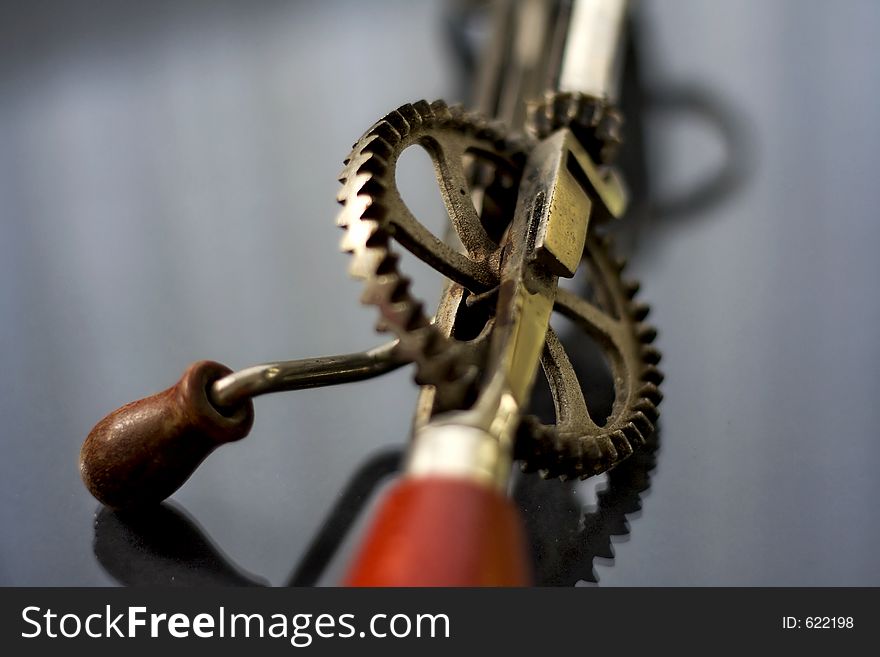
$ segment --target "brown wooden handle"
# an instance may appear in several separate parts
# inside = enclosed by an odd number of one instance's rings
[[[80,454],[80,470],[85,485],[100,502],[115,509],[158,504],[180,487],[207,456],[220,445],[245,437],[251,429],[254,417],[253,405],[250,399],[231,409],[220,411],[208,399],[208,388],[213,382],[232,372],[229,368],[213,361],[200,361],[190,365],[175,385],[160,393],[128,404],[109,414],[94,427],[84,442]]]
[[[383,501],[344,583],[349,586],[522,586],[530,584],[531,577],[524,530],[517,510],[506,496],[484,485],[464,479],[427,477],[404,479],[397,483]]]

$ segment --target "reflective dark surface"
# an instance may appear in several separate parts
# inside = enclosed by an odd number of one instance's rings
[[[461,87],[446,33],[444,6],[433,2],[350,2],[6,3],[0,11],[0,411],[4,432],[0,477],[0,583],[26,585],[152,584],[334,584],[375,496],[394,469],[416,395],[406,368],[375,381],[259,399],[253,435],[212,455],[167,506],[135,517],[100,510],[78,479],[77,450],[92,425],[112,408],[173,384],[188,362],[210,357],[236,368],[263,361],[355,351],[375,344],[373,311],[360,306],[334,224],[336,174],[352,142],[387,110],[417,98],[460,97]],[[631,186],[643,200],[623,241],[659,329],[665,374],[662,432],[652,448],[602,480],[573,484],[517,478],[514,489],[529,525],[540,581],[547,584],[654,585],[878,585],[877,436],[880,308],[876,171],[880,170],[880,95],[875,68],[880,6],[867,1],[838,3],[666,0],[645,4],[640,27],[645,125],[629,122],[630,150],[642,139],[649,162],[628,161]]]

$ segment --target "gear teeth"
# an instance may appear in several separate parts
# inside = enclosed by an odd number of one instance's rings
[[[625,430],[618,430],[610,433],[610,439],[615,449],[616,453],[615,460],[621,460],[632,454],[633,450],[631,442],[631,436],[628,435]]]
[[[400,299],[405,297],[409,286],[409,280],[396,274],[388,274],[373,277],[366,283],[361,299],[362,303],[367,304],[385,305],[397,303]]]
[[[646,382],[640,387],[638,392],[639,396],[648,400],[656,407],[663,401],[663,395],[656,383]]]
[[[658,333],[656,328],[650,325],[644,324],[639,324],[636,330],[636,334],[639,341],[645,344],[653,343],[656,340]]]
[[[401,322],[409,332],[429,325],[430,321],[424,312],[424,305],[420,302],[412,303],[408,301],[400,301],[395,304],[401,307]],[[407,284],[407,295],[408,293],[409,284]]]
[[[437,100],[430,104],[430,109],[437,121],[441,123],[452,120],[452,115],[449,108],[445,102],[441,100]]]
[[[605,459],[607,452],[604,448],[600,437],[590,437],[588,441],[582,445],[582,452],[585,457],[596,463],[602,463]]]
[[[407,313],[407,308],[402,304],[395,309],[394,306],[386,311],[386,318],[377,321],[376,327],[377,331],[390,332],[395,332],[395,326],[409,322],[409,317]]]
[[[597,126],[602,115],[602,108],[598,103],[582,104],[573,103],[570,100],[567,114],[569,121],[579,123],[585,126],[590,127]]]
[[[397,273],[397,265],[399,261],[399,256],[395,253],[388,251],[384,255],[384,257],[377,266],[374,274],[377,276],[392,275]]]
[[[379,153],[372,152],[367,157],[357,163],[356,175],[370,174],[370,179],[376,187],[376,192],[385,190],[385,186],[378,180],[387,173],[388,165],[387,157]],[[376,144],[379,145],[377,140]]]
[[[545,138],[560,128],[569,128],[576,134],[592,157],[600,164],[610,163],[621,142],[622,116],[604,100],[587,94],[567,92],[548,92],[539,102],[529,103],[527,107],[526,133],[532,137],[539,139]]]
[[[651,309],[649,305],[641,302],[635,302],[631,304],[630,313],[635,320],[640,322],[646,319],[650,313]]]
[[[610,435],[601,435],[597,437],[596,443],[602,454],[601,460],[604,462],[606,469],[612,467],[619,459],[619,455],[615,447]]]
[[[644,444],[645,440],[654,432],[654,425],[645,414],[640,411],[633,412],[631,421],[627,426],[632,425],[636,433],[630,436],[633,443],[639,445]]]
[[[390,113],[385,117],[385,121],[392,126],[401,139],[410,133],[410,124],[405,117],[403,113],[409,113],[409,108],[401,108]]]
[[[640,281],[634,280],[623,281],[622,286],[627,297],[631,299],[639,292],[641,286]]]
[[[601,543],[596,545],[593,552],[595,557],[607,559],[614,559],[615,555],[612,543],[611,543],[610,536],[604,539]]]
[[[412,104],[411,107],[419,118],[420,125],[424,123],[429,122],[435,119],[435,114],[430,103],[424,100],[420,100]]]
[[[400,301],[390,305],[384,311],[390,322],[395,326],[404,326],[407,330],[417,327],[421,325],[420,317],[422,308],[420,304],[416,305],[412,305],[407,301]]]
[[[400,130],[393,124],[400,115],[393,112],[375,125],[372,131],[381,141],[389,145],[400,141],[406,136],[406,132]]]
[[[653,384],[659,386],[665,378],[662,372],[656,366],[650,365],[644,368],[641,376],[642,380]]]
[[[363,280],[367,280],[371,276],[371,272],[375,269],[376,264],[382,260],[384,254],[380,251],[370,249],[361,254],[356,253],[348,270],[349,274],[354,278]]]
[[[447,347],[447,343],[442,335],[436,331],[432,330],[426,333],[426,335],[423,346],[423,350],[426,360],[431,360],[441,355]]]
[[[647,435],[653,432],[654,428],[653,426],[659,418],[659,412],[655,404],[648,399],[642,399],[633,406],[633,410],[644,416],[647,421],[652,425]]]
[[[369,136],[362,149],[365,154],[369,154],[374,157],[387,161],[393,154],[394,149],[392,143],[396,140],[389,139],[388,135],[394,130],[389,124],[383,122],[381,131]]]
[[[378,222],[373,220],[359,219],[351,221],[351,217],[342,215],[338,221],[347,229],[340,242],[340,249],[347,253],[359,254],[368,250],[370,242],[374,240],[379,233],[379,227]],[[368,202],[368,198],[362,198],[363,203],[358,202],[356,207],[364,207],[361,214],[366,211],[366,206]],[[361,197],[358,197],[358,201],[361,201]]]
[[[356,218],[382,218],[375,213],[380,206],[369,202],[371,198],[374,198],[384,192],[384,185],[370,173],[362,173],[346,179],[343,184],[343,192],[337,198],[337,202],[344,206],[337,218],[337,225],[347,226]],[[371,217],[366,217],[368,207]],[[354,198],[353,202],[349,203],[349,200]]]
[[[662,360],[662,355],[660,351],[651,345],[643,345],[641,349],[641,357],[644,362],[653,365],[657,364]]]

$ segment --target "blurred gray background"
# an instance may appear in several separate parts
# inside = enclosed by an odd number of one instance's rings
[[[5,2],[0,12],[0,404],[4,450],[0,465],[0,583],[7,585],[102,585],[120,582],[100,565],[93,550],[96,504],[80,483],[76,460],[82,439],[105,412],[174,383],[188,362],[208,357],[238,368],[262,361],[349,352],[377,344],[373,311],[358,304],[359,285],[348,279],[335,217],[336,174],[352,143],[380,116],[404,102],[462,95],[443,25],[447,6],[435,1],[162,2]],[[653,91],[699,88],[735,116],[749,175],[731,194],[686,214],[641,229],[632,268],[654,310],[667,376],[658,462],[628,535],[615,540],[615,557],[595,563],[600,585],[880,585],[878,386],[880,313],[877,206],[880,201],[880,88],[877,73],[880,3],[865,1],[657,0],[639,7],[646,85]],[[372,452],[404,441],[416,392],[405,369],[380,381],[259,399],[253,435],[212,455],[173,499],[232,563],[272,584],[284,583],[353,471]],[[659,105],[647,118],[652,195],[667,199],[713,170],[729,153],[712,122]],[[566,485],[591,504],[602,481]],[[335,563],[322,582],[331,583],[341,567]]]

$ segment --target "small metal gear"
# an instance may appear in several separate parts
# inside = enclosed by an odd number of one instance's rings
[[[499,243],[505,225],[493,225],[492,209],[515,200],[517,183],[531,142],[509,138],[503,129],[456,107],[422,101],[400,107],[375,124],[355,145],[341,173],[338,200],[343,206],[336,222],[346,230],[341,247],[353,255],[350,273],[365,282],[362,302],[379,307],[378,331],[392,332],[399,340],[398,355],[416,364],[416,383],[436,387],[435,412],[463,406],[478,384],[485,360],[491,316],[472,335],[452,335],[426,315],[422,303],[410,294],[410,280],[398,270],[398,256],[391,250],[393,240],[451,281],[444,298],[456,313],[472,306],[491,306],[498,285],[501,250]],[[648,308],[631,300],[638,286],[620,280],[621,263],[610,258],[608,241],[591,231],[584,254],[593,298],[588,301],[560,288],[555,309],[572,320],[602,347],[614,370],[616,399],[610,418],[600,425],[590,418],[577,377],[555,333],[549,331],[542,363],[557,407],[557,425],[544,425],[530,416],[523,420],[516,450],[525,470],[558,477],[587,476],[612,468],[649,434],[656,419],[661,375],[655,366],[660,354],[649,345],[657,331],[642,323]],[[462,249],[456,251],[432,233],[410,213],[397,188],[395,172],[400,154],[413,144],[423,147],[433,160],[442,197]],[[492,164],[492,178],[482,183],[483,213],[476,212],[469,184],[468,158]],[[510,212],[496,212],[494,221],[510,221]]]
[[[533,138],[542,139],[561,128],[568,128],[572,130],[595,161],[602,164],[609,164],[613,161],[622,142],[621,130],[623,122],[622,114],[605,100],[591,95],[575,92],[549,92],[539,101],[528,104],[526,130]]]

